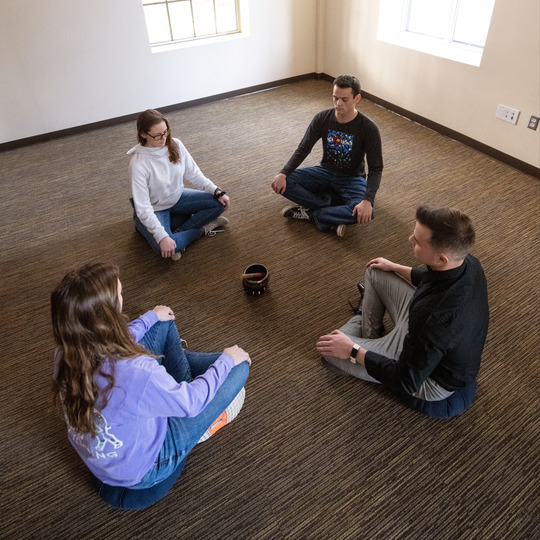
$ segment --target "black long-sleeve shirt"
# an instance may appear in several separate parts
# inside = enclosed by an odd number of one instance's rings
[[[366,194],[364,198],[373,204],[376,193],[380,185],[383,167],[382,148],[380,133],[376,124],[367,116],[359,112],[353,120],[343,124],[338,122],[335,116],[335,110],[331,108],[315,115],[298,147],[280,172],[287,175],[298,167],[309,154],[317,141],[322,138],[323,152],[321,165],[342,174],[354,177],[361,176],[365,177],[365,160],[367,159],[368,170]]]
[[[411,275],[412,284],[417,287],[409,309],[409,326],[402,352],[397,361],[371,351],[366,352],[365,365],[368,373],[381,382],[397,390],[412,394],[417,391],[423,382],[429,377],[447,390],[452,391],[465,386],[477,377],[480,366],[481,356],[488,330],[489,312],[486,279],[481,265],[475,257],[468,255],[459,267],[446,271],[436,271],[413,268]]]

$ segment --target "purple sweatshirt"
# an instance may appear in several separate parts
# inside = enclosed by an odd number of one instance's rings
[[[160,452],[167,430],[167,417],[193,417],[199,414],[212,399],[234,365],[233,358],[223,353],[206,372],[189,383],[185,382],[177,383],[155,359],[145,356],[114,362],[116,383],[111,392],[109,402],[102,409],[103,397],[98,398],[94,412],[94,421],[98,432],[95,438],[88,434],[80,434],[68,424],[68,438],[90,470],[98,479],[110,485],[127,487],[136,485],[150,469]],[[128,325],[136,341],[140,340],[151,326],[159,320],[157,315],[152,309]],[[105,388],[107,383],[103,377],[95,376],[99,388]],[[105,371],[112,369],[108,361],[104,366]]]

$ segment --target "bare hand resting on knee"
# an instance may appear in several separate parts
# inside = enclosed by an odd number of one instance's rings
[[[170,307],[162,305],[159,305],[152,309],[157,313],[159,321],[162,321],[175,320],[175,316],[173,311]]]
[[[399,266],[391,261],[382,257],[378,257],[371,260],[366,264],[366,267],[370,267],[379,269],[383,271],[394,271]]]
[[[332,356],[343,359],[349,358],[354,342],[349,337],[339,330],[334,330],[329,334],[327,334],[320,337],[317,343],[317,351],[324,356]]]
[[[223,352],[227,354],[233,358],[235,366],[245,361],[247,361],[250,366],[251,364],[251,360],[249,354],[245,351],[236,345],[232,345],[234,346],[225,348]]]
[[[162,257],[167,258],[171,257],[175,252],[176,247],[176,243],[171,237],[167,236],[161,240],[159,244],[161,252]]]
[[[279,173],[274,179],[272,183],[272,189],[278,194],[282,194],[285,192],[286,188],[286,177],[283,173]]]
[[[410,283],[411,277],[411,272],[412,268],[410,266],[406,266],[395,263],[387,259],[380,257],[370,260],[366,265],[366,267],[378,269],[387,272],[393,272],[397,274],[403,278]]]

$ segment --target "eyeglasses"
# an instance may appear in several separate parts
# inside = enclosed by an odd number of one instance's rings
[[[152,135],[149,133],[145,133],[153,139],[156,140],[160,140],[167,136],[170,130],[168,128],[166,131],[160,134],[156,135]]]

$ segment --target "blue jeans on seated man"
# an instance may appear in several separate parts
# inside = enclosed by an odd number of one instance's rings
[[[416,288],[394,273],[371,268],[367,268],[365,274],[365,288],[361,315],[356,315],[339,329],[362,347],[393,359],[399,358],[408,329],[409,307]],[[475,395],[476,381],[472,381],[469,385],[453,392],[444,389],[429,377],[413,396],[401,391],[399,395],[400,400],[410,407],[432,417],[447,418],[461,413],[471,405]],[[344,373],[371,382],[379,383],[379,381],[369,375],[365,367],[360,364],[353,364],[349,360],[326,356],[327,361]],[[386,335],[378,337],[386,310],[394,323],[394,328]]]
[[[201,413],[195,417],[189,418],[169,417],[167,433],[161,451],[152,467],[137,485],[130,487],[130,489],[144,489],[152,486],[172,475],[206,431],[232,401],[245,385],[249,371],[249,363],[243,362],[231,370],[227,378],[220,387],[214,397]],[[177,382],[189,382],[206,371],[222,353],[200,353],[183,349],[180,337],[174,321],[156,322],[138,343],[155,355],[164,355],[158,360]]]
[[[324,231],[341,224],[357,224],[357,218],[353,213],[354,207],[364,199],[367,183],[365,178],[348,176],[319,165],[295,170],[286,177],[286,188],[282,195],[297,204],[313,211],[312,216],[314,222],[319,230]]]
[[[176,242],[176,252],[182,251],[188,245],[202,236],[202,227],[215,219],[224,212],[224,206],[209,193],[194,189],[184,188],[182,195],[175,205],[166,210],[155,211],[156,216],[169,236]],[[155,240],[153,236],[139,219],[134,210],[133,217],[136,228],[146,239],[156,253],[161,254],[160,246]]]

